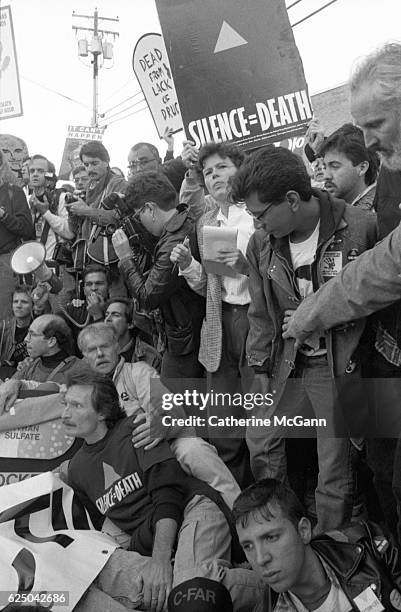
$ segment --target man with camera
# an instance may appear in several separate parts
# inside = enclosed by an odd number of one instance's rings
[[[72,174],[73,180],[75,184],[75,194],[79,195],[83,193],[86,197],[86,191],[90,181],[90,179],[85,166],[82,164],[73,169]]]
[[[58,194],[54,188],[49,187],[49,180],[54,184],[55,175],[51,170],[47,158],[41,155],[33,155],[30,160],[29,167],[30,185],[33,191],[29,201],[37,240],[41,242],[45,246],[46,252],[46,260],[52,260],[56,244],[61,241],[73,239],[74,235],[69,226],[68,221],[68,213],[65,204],[65,193]]]
[[[87,187],[85,200],[81,197],[73,195],[68,204],[68,211],[70,215],[70,225],[77,237],[76,248],[77,250],[83,243],[87,250],[82,256],[82,266],[84,266],[88,259],[110,267],[111,275],[111,294],[116,295],[126,295],[126,290],[118,275],[116,266],[117,258],[113,251],[111,243],[111,233],[118,220],[118,214],[111,206],[107,210],[103,203],[111,193],[124,193],[127,185],[125,179],[113,173],[109,165],[110,160],[109,153],[102,143],[95,141],[85,143],[80,149],[80,158],[89,178],[89,183]],[[74,261],[74,267],[79,271],[83,267],[77,267]]]
[[[139,224],[158,241],[154,248],[151,267],[147,269],[140,260],[137,253],[132,250],[128,238],[122,229],[118,229],[113,236],[113,246],[120,260],[120,268],[124,275],[131,296],[136,299],[141,309],[147,312],[160,308],[164,321],[164,329],[167,340],[167,347],[163,356],[161,372],[163,378],[195,378],[202,375],[202,367],[198,361],[200,329],[204,314],[204,299],[189,288],[183,277],[179,276],[177,267],[170,260],[171,251],[178,244],[191,242],[192,250],[196,252],[196,238],[194,234],[194,212],[185,205],[177,205],[177,194],[172,184],[161,172],[142,172],[132,177],[126,191],[126,206],[135,214],[130,218]]]
[[[127,183],[124,179],[113,173],[109,166],[110,158],[109,153],[102,143],[95,141],[91,141],[86,143],[81,147],[80,156],[82,163],[86,170],[89,177],[89,182],[86,194],[86,202],[81,198],[77,197],[75,201],[70,203],[68,207],[70,214],[81,219],[81,236],[87,240],[90,238],[93,228],[97,225],[106,226],[115,222],[116,218],[114,211],[105,211],[102,207],[102,203],[105,197],[113,192],[125,192]]]

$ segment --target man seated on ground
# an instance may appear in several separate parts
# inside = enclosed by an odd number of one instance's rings
[[[264,595],[255,608],[255,612],[305,612],[309,611],[330,612],[347,612],[351,610],[399,610],[401,606],[401,593],[398,586],[401,582],[401,567],[398,560],[398,552],[376,524],[363,522],[312,538],[311,525],[300,502],[291,489],[273,479],[264,479],[252,485],[242,492],[234,504],[233,513],[240,542],[251,566],[264,581],[266,588]]]
[[[378,154],[366,148],[362,130],[349,123],[342,126],[328,137],[319,148],[319,154],[323,159],[325,167],[324,184],[326,190],[335,197],[344,199],[349,204],[367,210],[373,210],[373,205],[376,189],[376,180],[379,164]]]
[[[3,379],[12,375],[20,362],[24,360],[28,355],[25,339],[28,332],[29,326],[33,319],[31,291],[29,287],[25,285],[18,285],[14,290],[12,297],[12,306],[13,316],[9,319],[4,319],[1,324],[0,331],[0,378]]]
[[[152,448],[159,443],[160,438],[155,438],[156,432],[161,433],[160,421],[163,410],[162,398],[164,394],[171,395],[168,389],[161,384],[155,369],[143,361],[127,364],[120,355],[116,335],[112,326],[105,323],[96,323],[83,329],[78,338],[78,346],[88,364],[94,371],[111,377],[116,387],[121,403],[126,415],[133,416],[136,428],[133,440],[136,447]],[[214,447],[195,435],[192,428],[175,427],[176,439],[171,441],[171,447],[184,470],[206,482],[220,492],[230,509],[240,489],[223,462],[218,457]],[[174,416],[181,418],[186,417],[184,409],[175,408]],[[173,428],[168,427],[169,438]],[[163,430],[167,434],[167,427]]]
[[[79,369],[81,362],[78,358],[72,355],[72,349],[73,341],[70,329],[66,323],[61,317],[51,314],[47,314],[38,317],[32,321],[26,336],[26,345],[29,358],[23,363],[21,368],[14,374],[12,378],[0,386],[0,414],[12,406],[21,389],[34,389],[41,383],[49,382],[60,384],[65,382],[66,374],[75,368]]]
[[[116,297],[111,299],[106,303],[105,322],[113,327],[117,337],[119,349],[119,354],[123,357],[126,362],[130,362],[145,361],[160,372],[161,356],[142,336],[145,335],[135,325],[133,321],[133,305],[132,300],[124,297]]]
[[[68,469],[68,483],[76,490],[91,513],[92,519],[99,528],[106,516],[130,536],[129,551],[116,549],[96,579],[94,585],[110,596],[125,600],[129,607],[160,611],[165,608],[171,588],[183,581],[202,574],[202,566],[217,559],[223,559],[229,562],[231,557],[231,536],[229,523],[220,508],[221,500],[211,488],[184,473],[165,441],[146,451],[134,447],[131,440],[135,424],[126,418],[119,404],[118,394],[110,378],[88,370],[73,374],[68,378],[63,417],[66,433],[70,436],[84,439],[84,444],[71,460]],[[253,582],[253,589],[243,594],[241,604],[251,604],[256,601],[258,580],[249,570],[241,570],[246,578]],[[235,586],[227,572],[224,586]],[[87,610],[84,596],[76,610]],[[174,568],[171,562],[174,554]]]

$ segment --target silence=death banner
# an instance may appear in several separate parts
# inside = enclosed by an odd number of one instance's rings
[[[290,139],[303,135],[312,116],[311,106],[301,60],[289,21],[284,1],[253,0],[251,4],[238,0],[201,0],[156,0],[157,8],[182,114],[186,135],[198,146],[207,141],[232,141],[248,149]]]

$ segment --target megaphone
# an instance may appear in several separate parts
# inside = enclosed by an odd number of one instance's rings
[[[23,244],[14,251],[12,255],[10,264],[13,271],[17,274],[23,274],[21,275],[32,273],[40,281],[45,281],[50,279],[52,275],[52,272],[45,263],[46,250],[42,243],[35,241],[30,241]]]

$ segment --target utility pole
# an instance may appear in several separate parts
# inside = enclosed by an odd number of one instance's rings
[[[88,49],[88,42],[87,38],[82,38],[78,40],[78,53],[80,57],[88,57],[88,51],[94,56],[91,62],[93,69],[93,111],[91,125],[93,127],[98,127],[98,87],[99,59],[101,55],[103,60],[108,60],[113,58],[112,43],[107,42],[107,37],[111,35],[114,39],[119,36],[118,32],[101,29],[99,29],[99,21],[109,21],[118,22],[120,18],[99,17],[97,8],[95,8],[93,16],[76,14],[74,10],[71,16],[78,18],[93,19],[93,27],[84,27],[73,25],[72,28],[77,33],[81,31],[91,32],[93,35],[91,40],[90,49]]]

